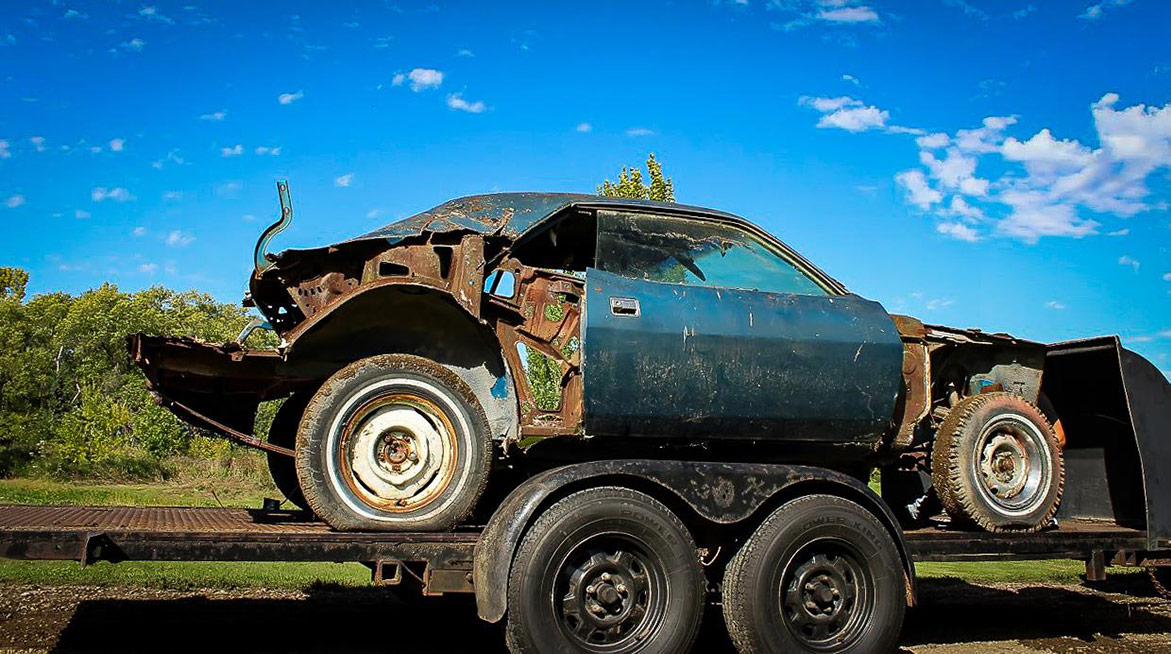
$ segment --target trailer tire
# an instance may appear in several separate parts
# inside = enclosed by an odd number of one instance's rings
[[[277,411],[269,428],[268,443],[291,449],[295,448],[298,428],[306,407],[312,395],[311,393],[296,393],[286,399]],[[266,452],[267,464],[274,485],[290,503],[302,510],[311,510],[302,491],[297,474],[295,457],[272,452]]]
[[[343,368],[328,379],[310,400],[298,432],[296,454],[298,477],[306,499],[315,513],[336,530],[441,531],[452,528],[471,513],[487,482],[491,464],[491,433],[484,412],[471,389],[458,375],[434,361],[413,355],[389,354],[362,359]]]
[[[991,392],[964,398],[951,411],[937,432],[932,453],[933,484],[944,508],[956,523],[974,525],[988,532],[1035,532],[1050,523],[1057,511],[1063,490],[1064,472],[1062,452],[1053,429],[1040,409],[1020,396],[1005,392]]]
[[[649,495],[619,487],[597,487],[570,495],[545,510],[528,530],[512,562],[508,591],[507,643],[513,654],[548,652],[584,652],[614,654],[680,654],[690,650],[697,636],[704,608],[705,582],[693,537],[675,514]]]
[[[856,653],[887,652],[895,649],[905,613],[907,594],[902,561],[896,544],[883,524],[868,510],[854,502],[831,495],[807,495],[784,504],[763,521],[727,565],[723,583],[723,612],[729,634],[739,654],[763,654],[795,652]]]

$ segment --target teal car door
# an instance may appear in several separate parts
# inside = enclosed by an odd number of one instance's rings
[[[879,304],[851,294],[844,294],[823,282],[781,245],[727,223],[646,214],[600,211],[596,267],[586,272],[586,311],[583,366],[586,431],[595,435],[710,436],[833,442],[876,440],[890,425],[901,383],[902,343],[893,321]]]

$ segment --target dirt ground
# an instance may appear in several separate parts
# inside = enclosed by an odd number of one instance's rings
[[[504,652],[500,628],[477,620],[469,597],[403,602],[383,590],[319,588],[304,592],[253,590],[188,592],[90,587],[0,586],[0,651],[104,652],[108,651],[331,652]],[[924,580],[921,584],[921,605],[908,615],[902,638],[902,652],[945,654],[1101,653],[1171,653],[1171,603],[1150,596],[1149,589],[1132,579],[1122,584],[1108,584],[1096,590],[1067,586],[972,585],[958,580]],[[717,609],[707,616],[697,652],[731,652]]]

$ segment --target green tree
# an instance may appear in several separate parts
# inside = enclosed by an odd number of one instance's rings
[[[648,157],[646,164],[650,185],[643,183],[642,171],[637,167],[623,167],[618,178],[618,182],[614,183],[607,179],[597,188],[597,194],[601,196],[651,200],[665,202],[676,202],[672,179],[664,176],[661,164],[655,160],[655,156],[652,152]]]
[[[136,332],[188,336],[218,343],[232,339],[249,319],[244,310],[195,291],[178,292],[158,286],[133,293],[125,293],[109,283],[75,296],[63,293],[46,293],[24,300],[28,275],[21,269],[0,270],[0,418],[0,475],[39,471],[58,476],[114,475],[123,476],[157,475],[166,456],[190,453],[194,445],[206,452],[198,432],[153,402],[139,370],[131,364],[125,348],[126,335]]]
[[[23,301],[29,277],[27,272],[20,268],[8,267],[0,267],[0,300],[14,300],[18,302]]]

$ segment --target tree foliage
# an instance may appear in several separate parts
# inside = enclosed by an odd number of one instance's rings
[[[597,194],[601,196],[651,200],[665,202],[675,202],[674,188],[671,178],[664,176],[661,165],[656,159],[652,152],[648,157],[646,164],[650,184],[644,184],[641,170],[637,166],[632,168],[623,167],[618,178],[618,182],[614,183],[607,179],[597,188]]]
[[[244,310],[195,291],[178,292],[158,286],[129,294],[108,283],[75,296],[63,293],[44,293],[24,301],[27,272],[13,268],[0,268],[0,453],[0,475],[37,472],[59,476],[142,476],[161,469],[158,464],[168,456],[187,453],[194,447],[206,449],[197,432],[152,401],[141,374],[128,359],[125,336],[135,332],[189,336],[215,342],[230,340],[249,320]]]

